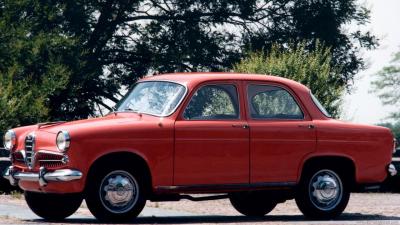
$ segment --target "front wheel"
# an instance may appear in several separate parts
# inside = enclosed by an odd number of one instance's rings
[[[62,220],[72,215],[79,208],[81,204],[83,199],[81,194],[48,194],[40,193],[25,191],[24,193],[25,199],[29,207],[34,213],[40,217],[44,218],[45,220],[56,221]]]
[[[89,178],[86,194],[86,202],[89,209],[94,216],[101,221],[108,222],[117,222],[115,221],[124,222],[129,221],[137,217],[144,207],[146,202],[144,185],[143,181],[144,179],[141,175],[140,170],[131,169],[132,167],[122,165],[120,166],[113,166],[110,168],[99,168],[93,176]]]
[[[256,216],[260,217],[265,215],[272,211],[276,206],[278,202],[272,198],[267,194],[263,192],[240,192],[238,193],[234,193],[230,194],[229,198],[232,205],[237,211],[244,215],[249,216]]]
[[[307,171],[302,181],[301,182],[295,199],[299,209],[305,216],[311,219],[331,219],[337,217],[343,212],[347,205],[350,197],[349,182],[342,170],[334,168],[317,168]]]

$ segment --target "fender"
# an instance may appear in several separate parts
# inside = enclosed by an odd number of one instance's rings
[[[358,173],[358,169],[355,162],[354,158],[350,155],[338,152],[322,152],[314,151],[316,152],[312,152],[304,157],[303,158],[301,165],[299,165],[298,170],[297,183],[301,182],[300,181],[304,166],[308,161],[313,159],[316,158],[325,157],[323,158],[335,157],[339,157],[344,158],[349,160],[353,163],[355,170],[355,177],[357,181]]]

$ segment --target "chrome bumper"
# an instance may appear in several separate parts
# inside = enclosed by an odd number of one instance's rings
[[[49,172],[43,167],[40,168],[39,173],[28,172],[24,172],[16,171],[13,166],[9,166],[11,167],[7,168],[3,176],[4,178],[9,180],[11,185],[17,186],[19,180],[26,181],[39,182],[40,187],[46,186],[50,182],[65,182],[82,179],[82,172],[76,170],[66,169],[62,169]]]
[[[396,176],[398,172],[394,164],[389,164],[388,167],[388,172],[390,176]]]

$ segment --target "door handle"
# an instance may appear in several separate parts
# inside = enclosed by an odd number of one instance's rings
[[[247,124],[232,124],[232,127],[237,128],[248,129],[249,127],[249,125]]]
[[[308,125],[298,125],[298,127],[303,128],[313,129],[316,127],[314,125],[310,124]]]

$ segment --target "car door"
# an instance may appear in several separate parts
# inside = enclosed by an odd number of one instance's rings
[[[296,182],[298,177],[299,168],[304,157],[315,150],[316,146],[316,133],[314,125],[306,110],[292,90],[285,86],[272,83],[260,83],[248,82],[246,86],[247,97],[248,123],[250,127],[250,158],[251,162],[250,169],[251,173],[250,178],[250,183],[279,182]]]
[[[249,131],[243,111],[243,96],[239,94],[239,82],[224,82],[220,83],[206,83],[197,88],[186,105],[182,114],[175,124],[174,185],[204,185],[249,183]]]

